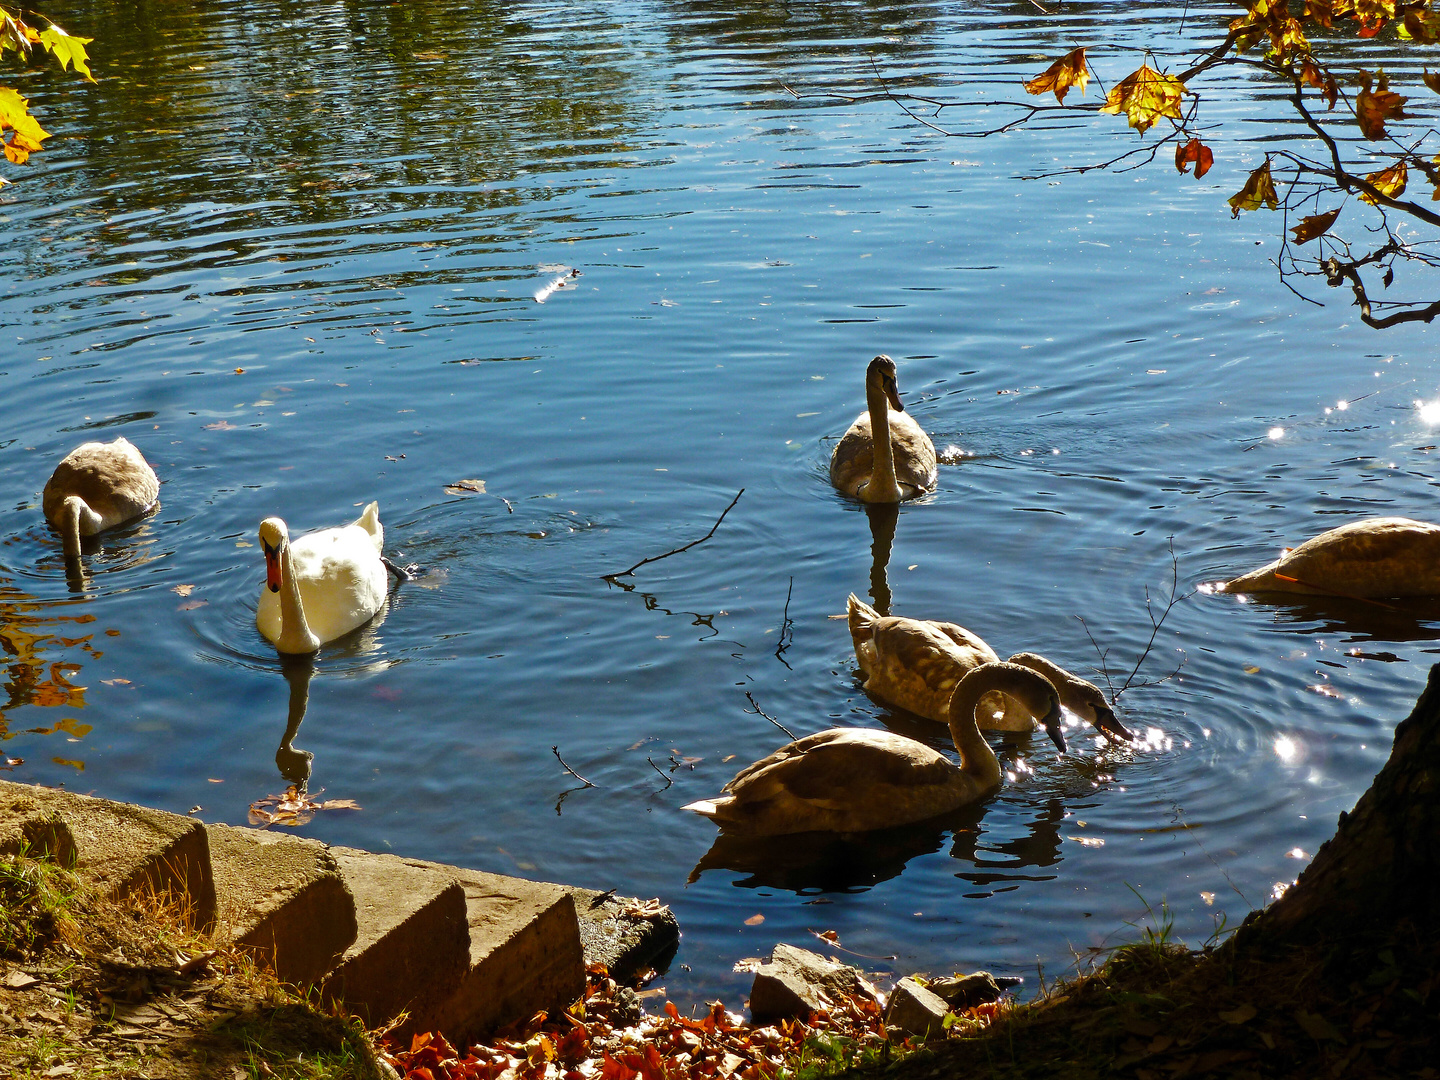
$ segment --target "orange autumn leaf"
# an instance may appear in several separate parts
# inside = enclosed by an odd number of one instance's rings
[[[1302,245],[1326,233],[1334,223],[1341,211],[1340,207],[1329,212],[1305,217],[1300,224],[1292,229],[1295,242]]]
[[[1423,71],[1422,79],[1425,85],[1433,91],[1440,95],[1440,72],[1434,73],[1430,73],[1427,68]]]
[[[1177,170],[1183,173],[1188,171],[1189,164],[1193,162],[1195,166],[1195,178],[1200,179],[1210,169],[1214,162],[1213,152],[1198,139],[1192,137],[1185,145],[1176,147],[1176,164]]]
[[[1053,63],[1044,72],[1024,83],[1025,90],[1032,94],[1041,94],[1053,91],[1058,102],[1062,103],[1071,86],[1078,87],[1082,95],[1085,93],[1090,76],[1085,59],[1086,49],[1082,47],[1071,52]]]
[[[1227,201],[1232,208],[1232,218],[1237,217],[1241,210],[1258,210],[1262,204],[1272,211],[1278,207],[1278,199],[1273,183],[1268,156],[1264,164],[1251,173],[1243,188]]]
[[[1103,113],[1118,114],[1122,109],[1126,112],[1130,125],[1142,134],[1160,118],[1181,119],[1181,102],[1185,87],[1180,80],[1152,69],[1145,63],[1141,67],[1111,89],[1104,106],[1099,110]]]
[[[1382,195],[1392,199],[1396,198],[1405,191],[1407,180],[1407,166],[1403,159],[1387,169],[1366,175],[1365,179]],[[1368,192],[1362,192],[1359,197],[1372,205],[1378,205],[1378,200]]]
[[[1397,33],[1400,37],[1424,44],[1433,44],[1440,40],[1440,27],[1433,12],[1412,11],[1405,14],[1401,26],[1397,27]]]
[[[1387,77],[1381,71],[1377,88],[1372,94],[1368,76],[1356,99],[1356,117],[1358,125],[1367,139],[1380,139],[1386,136],[1384,124],[1387,119],[1406,119],[1403,109],[1406,98],[1389,90]]]

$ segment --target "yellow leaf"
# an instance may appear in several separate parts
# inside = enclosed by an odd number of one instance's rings
[[[1232,208],[1232,218],[1237,217],[1241,210],[1258,210],[1262,204],[1272,211],[1278,207],[1278,200],[1273,183],[1268,157],[1263,165],[1251,173],[1242,190],[1228,200],[1229,204]]]
[[[1374,173],[1368,174],[1365,178],[1380,194],[1393,199],[1405,191],[1407,180],[1407,167],[1403,158],[1390,168]],[[1377,205],[1377,200],[1367,192],[1362,192],[1359,198],[1373,205]]]
[[[1341,207],[1329,212],[1306,217],[1301,221],[1300,225],[1293,228],[1295,242],[1302,245],[1327,232],[1338,217]]]
[[[1388,90],[1387,78],[1382,70],[1379,77],[1378,88],[1372,93],[1370,89],[1368,74],[1356,100],[1356,117],[1358,125],[1367,139],[1380,139],[1386,136],[1384,125],[1386,119],[1406,119],[1403,109],[1406,98]]]
[[[85,49],[86,44],[91,43],[93,39],[70,35],[54,23],[39,35],[40,42],[60,63],[63,71],[73,64],[75,71],[91,82],[95,82],[88,66],[88,55]]]
[[[1434,44],[1440,39],[1434,14],[1422,11],[1413,11],[1405,14],[1403,21],[1397,28],[1397,34],[1402,38],[1416,41],[1422,44]]]
[[[1180,105],[1185,88],[1183,83],[1174,77],[1156,71],[1143,63],[1141,68],[1124,79],[1110,90],[1105,104],[1100,111],[1104,113],[1117,114],[1123,109],[1127,114],[1129,124],[1142,134],[1160,118],[1181,119]]]
[[[1023,84],[1026,91],[1032,94],[1042,94],[1050,91],[1054,92],[1058,102],[1062,103],[1069,89],[1075,85],[1084,96],[1090,76],[1085,60],[1085,48],[1081,47],[1058,59],[1044,72]]]
[[[28,111],[28,99],[22,98],[16,90],[0,86],[0,132],[7,127],[13,128],[18,135],[23,135],[36,149],[41,140],[49,137],[49,133],[43,131]]]
[[[5,158],[14,164],[24,164],[28,161],[29,151],[22,146],[17,145],[18,139],[13,139],[2,143]]]

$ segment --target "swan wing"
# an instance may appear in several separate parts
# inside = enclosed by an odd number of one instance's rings
[[[868,411],[861,413],[844,434],[833,450],[830,465],[830,477],[832,485],[846,495],[855,496],[859,488],[868,482],[874,471],[873,450],[873,434]]]
[[[970,801],[982,794],[975,782],[941,754],[924,744],[887,732],[868,729],[831,729],[791,743],[741,772],[724,790],[730,797],[714,800],[715,819],[726,826],[766,835],[815,830],[850,832],[876,829],[924,819]]]
[[[1000,659],[983,640],[958,626],[898,617],[877,618],[871,625],[869,640],[857,651],[867,691],[879,699],[938,722],[948,722],[949,697],[960,679],[973,668]]]
[[[938,481],[937,455],[932,441],[915,420],[907,413],[901,413],[891,410],[890,415],[891,438],[897,481],[903,486],[910,486],[917,494],[933,489]]]
[[[307,622],[322,642],[333,640],[360,626],[378,612],[385,600],[386,572],[370,532],[358,523],[306,534],[291,543],[294,570]]]

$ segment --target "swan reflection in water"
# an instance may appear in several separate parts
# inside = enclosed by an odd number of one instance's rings
[[[872,538],[871,552],[872,556],[869,593],[875,609],[884,617],[890,614],[892,596],[887,577],[888,563],[891,555],[900,509],[898,503],[888,504],[866,504],[864,508],[868,519]]]
[[[998,802],[968,807],[912,825],[852,835],[819,832],[773,837],[750,837],[722,831],[686,881],[695,882],[707,870],[727,870],[747,876],[731,883],[739,888],[775,888],[802,894],[863,891],[899,875],[911,859],[941,851],[949,842],[948,856],[967,866],[956,871],[954,876],[976,887],[962,895],[975,899],[1018,887],[1020,883],[1050,880],[1058,876],[1054,868],[1063,860],[1061,827],[1066,817],[1066,801],[1055,796],[1024,809],[1023,834],[989,842],[982,822]],[[1022,809],[1009,800],[1005,800],[1013,811]]]
[[[1303,596],[1291,593],[1257,593],[1242,603],[1262,607],[1273,614],[1275,629],[1290,636],[1301,623],[1306,634],[1327,633],[1347,636],[1347,643],[1428,641],[1440,636],[1440,597],[1391,598],[1382,601],[1330,596]]]

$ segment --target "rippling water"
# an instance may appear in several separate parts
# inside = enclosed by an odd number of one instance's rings
[[[1112,118],[1048,125],[982,140],[946,139],[882,100],[848,105],[812,94],[872,91],[876,75],[950,98],[1017,97],[1016,82],[1074,43],[1160,41],[1124,4],[1071,4],[1043,23],[1026,4],[484,4],[83,5],[49,12],[92,45],[98,87],[38,72],[22,83],[53,139],[0,195],[7,245],[1,286],[0,645],[6,650],[6,775],[234,822],[299,764],[280,744],[308,689],[253,629],[262,568],[254,527],[273,512],[299,530],[341,523],[378,498],[392,555],[427,567],[367,630],[319,655],[294,747],[314,752],[310,787],[365,809],[319,814],[303,831],[329,841],[665,899],[685,932],[665,985],[677,999],[744,993],[734,961],[830,928],[873,969],[1064,971],[1076,953],[1122,940],[1163,904],[1192,945],[1288,883],[1370,781],[1435,652],[1432,611],[1249,603],[1190,592],[1326,527],[1371,512],[1433,517],[1435,433],[1413,404],[1437,391],[1429,328],[1365,329],[1338,294],[1324,309],[1299,303],[1275,278],[1276,217],[1230,219],[1225,200],[1264,155],[1262,139],[1298,135],[1266,88],[1235,75],[1211,81],[1217,167],[1200,183],[1168,168],[1017,180],[1136,145]],[[839,723],[884,726],[940,744],[932,728],[876,705],[856,689],[844,596],[892,591],[895,613],[961,621],[1007,654],[1028,647],[1088,675],[1100,660],[1123,683],[1172,592],[1180,593],[1120,710],[1146,743],[1117,753],[1079,736],[1063,758],[1041,739],[1003,745],[1012,780],[990,803],[925,828],[713,850],[714,826],[679,810],[785,739],[745,696],[799,735]],[[898,512],[887,570],[871,558],[889,531],[827,486],[829,441],[862,409],[864,363],[882,350],[896,358],[906,405],[947,452],[937,493]],[[140,445],[164,479],[159,513],[104,540],[86,590],[72,594],[37,495],[54,463],[80,440],[119,434]],[[608,583],[602,576],[701,537],[741,487],[745,494],[706,544]],[[1133,55],[1093,53],[1110,82],[1129,71]],[[1184,41],[1207,41],[1217,18],[1191,12]],[[458,479],[484,480],[485,494],[446,493]]]

